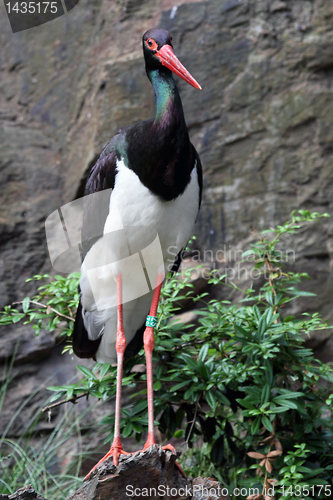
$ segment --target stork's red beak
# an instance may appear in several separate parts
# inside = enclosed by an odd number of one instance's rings
[[[164,45],[155,54],[161,61],[161,63],[188,83],[197,89],[202,90],[201,86],[197,82],[186,69],[175,55],[171,46],[169,45]]]

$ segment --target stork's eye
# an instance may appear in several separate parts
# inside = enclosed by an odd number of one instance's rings
[[[158,45],[154,40],[149,38],[148,40],[147,38],[146,44],[148,45],[149,49],[153,50],[157,50],[158,49]]]

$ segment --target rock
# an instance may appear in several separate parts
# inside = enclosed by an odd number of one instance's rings
[[[47,356],[56,345],[54,335],[42,329],[37,337],[31,325],[24,325],[20,324],[10,325],[1,328],[2,331],[0,337],[0,364],[11,358],[15,354],[15,363],[25,363],[35,361],[39,361]]]
[[[211,478],[199,477],[195,479],[183,477],[175,463],[177,457],[169,451],[163,451],[161,447],[156,445],[143,452],[138,452],[128,457],[120,456],[118,467],[113,466],[112,458],[102,463],[87,482],[80,487],[73,495],[69,496],[66,500],[114,500],[127,500],[132,497],[137,498],[141,497],[153,500],[157,500],[162,497],[167,500],[191,499],[196,500],[231,500],[226,489],[217,481]],[[30,485],[18,490],[12,495],[0,495],[0,500],[47,500],[35,492]]]
[[[38,423],[34,426],[36,431],[43,431],[48,432],[52,431],[66,411],[66,407],[55,408],[51,413],[49,422],[47,413],[41,413],[42,409],[47,405],[53,393],[46,388],[52,385],[63,385],[73,380],[78,374],[76,367],[78,361],[68,354],[61,355],[63,346],[59,345],[47,356],[43,359],[19,363],[10,368],[8,359],[6,364],[0,366],[0,379],[1,385],[8,384],[3,396],[3,403],[1,411],[0,428],[0,436],[6,431],[6,436],[11,438],[21,436],[26,432],[33,421],[38,419]],[[91,410],[85,418],[85,423],[100,420],[101,416],[99,406],[96,400],[81,398],[78,403],[78,407],[83,414],[91,404]],[[114,401],[102,405],[104,414],[114,413]],[[80,360],[80,364],[92,368],[93,360]],[[96,443],[96,447],[100,446],[103,440],[100,436],[100,442]]]
[[[285,11],[290,10],[286,2],[281,1],[277,0],[275,0],[271,3],[270,8],[270,12],[275,13],[273,12],[281,11]]]
[[[211,478],[207,477],[198,477],[193,480],[192,484],[193,496],[193,500],[199,500],[203,499],[208,500],[230,500],[227,488],[223,487],[219,482]]]
[[[331,331],[327,336],[321,344],[319,336],[319,342],[316,338],[315,353],[315,357],[324,363],[330,363],[333,358],[333,335]]]
[[[130,497],[144,497],[149,499],[156,500],[162,496],[167,500],[171,499],[178,500],[187,498],[207,500],[212,499],[228,500],[229,496],[223,495],[223,487],[216,481],[210,478],[184,478],[175,464],[176,456],[169,451],[163,451],[161,447],[155,445],[143,452],[138,452],[129,457],[120,455],[118,467],[114,467],[112,458],[105,461],[92,473],[91,478],[66,500],[84,500],[88,497],[92,500],[126,500]]]
[[[236,8],[242,5],[242,0],[229,0],[223,4],[222,7],[221,12],[223,13]]]
[[[0,495],[0,500],[46,500],[46,499],[37,493],[35,491],[31,486],[32,485],[28,485],[18,490],[13,494],[9,495]]]

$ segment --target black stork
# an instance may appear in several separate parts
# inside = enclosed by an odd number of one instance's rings
[[[154,89],[156,104],[156,115],[154,119],[145,120],[120,129],[105,147],[89,175],[85,189],[85,203],[82,234],[83,261],[81,269],[80,298],[73,334],[73,347],[76,355],[87,358],[92,357],[103,363],[117,363],[117,377],[114,439],[110,450],[85,478],[102,462],[111,455],[116,466],[120,454],[128,454],[123,450],[120,436],[121,389],[124,357],[133,355],[144,344],[147,368],[148,436],[144,449],[156,443],[154,431],[152,356],[157,309],[163,278],[168,270],[176,271],[179,267],[181,253],[191,236],[200,206],[202,185],[202,169],[199,157],[189,138],[180,97],[171,72],[176,74],[198,90],[202,88],[180,62],[173,52],[172,40],[168,31],[161,29],[152,29],[143,34],[143,50],[147,75]],[[140,287],[140,269],[150,280],[150,288]],[[90,226],[101,226],[100,237],[89,238]],[[99,197],[89,196],[104,191],[107,195],[102,204]],[[141,250],[143,255],[145,249],[149,249],[142,260],[138,257]]]

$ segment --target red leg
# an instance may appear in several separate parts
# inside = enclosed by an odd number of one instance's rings
[[[143,449],[144,450],[157,443],[154,434],[154,418],[153,395],[153,380],[152,359],[152,355],[155,344],[154,335],[154,327],[147,326],[144,333],[144,346],[146,359],[147,381],[147,390],[148,412],[148,437]],[[155,288],[150,310],[150,317],[156,317],[162,284],[162,282]],[[172,445],[168,444],[162,447],[163,450],[167,449],[176,455],[176,450]],[[175,462],[180,472],[185,479],[187,477],[177,461]],[[163,280],[158,279],[158,282]]]
[[[113,456],[113,463],[117,467],[120,454],[130,455],[123,450],[120,435],[121,402],[123,367],[124,354],[126,347],[126,338],[124,333],[123,318],[122,289],[122,279],[121,275],[117,275],[117,310],[118,314],[117,319],[117,337],[116,341],[117,361],[117,375],[116,398],[115,418],[114,437],[112,445],[109,451],[93,468],[85,477],[84,482],[88,479],[93,471],[104,461],[111,456]]]
[[[154,436],[154,419],[153,396],[153,382],[152,359],[152,353],[155,345],[154,334],[154,327],[147,326],[144,333],[144,346],[146,359],[147,381],[147,389],[148,411],[148,437],[143,449],[146,450],[150,446],[157,443]],[[162,285],[162,282],[155,288],[154,292],[150,310],[150,317],[156,317],[158,304]]]

